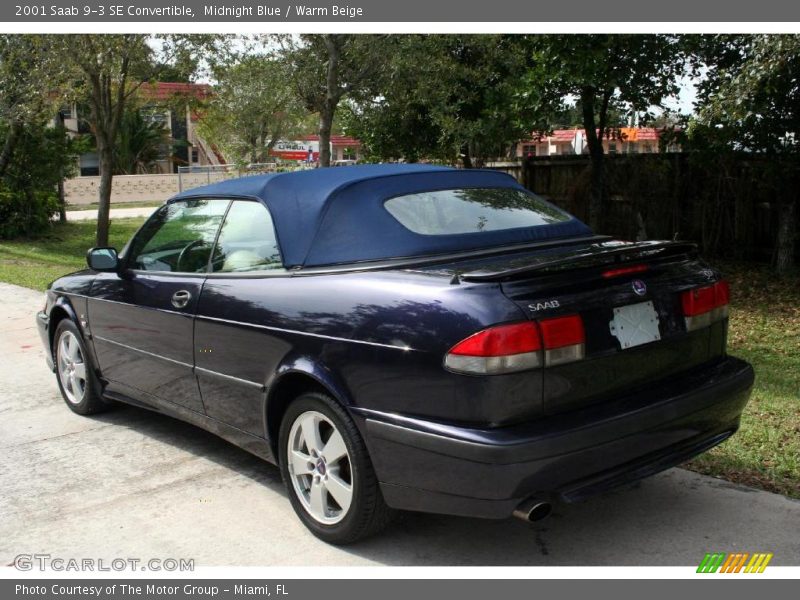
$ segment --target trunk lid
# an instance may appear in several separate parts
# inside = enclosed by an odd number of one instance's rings
[[[581,315],[585,332],[585,358],[571,363],[545,368],[543,380],[543,407],[545,414],[554,414],[631,392],[678,373],[696,368],[724,353],[726,321],[691,332],[686,329],[681,302],[681,292],[713,283],[720,275],[700,261],[694,245],[680,242],[646,242],[634,243],[612,241],[553,248],[532,254],[497,257],[472,265],[460,265],[460,281],[494,283],[532,320],[574,314]]]

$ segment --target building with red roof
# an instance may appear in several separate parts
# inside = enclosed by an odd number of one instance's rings
[[[136,91],[137,98],[140,102],[143,115],[148,119],[160,123],[167,133],[168,143],[164,143],[164,155],[155,163],[154,170],[158,173],[175,173],[180,166],[204,166],[225,164],[225,160],[219,150],[206,142],[198,132],[197,126],[202,118],[202,112],[197,106],[213,94],[211,85],[182,82],[144,82]],[[81,117],[77,103],[62,107],[60,113],[68,130],[76,134],[86,134],[91,133],[87,123]],[[81,156],[79,160],[80,174],[84,176],[99,175],[99,159],[94,151]]]
[[[548,133],[534,132],[530,139],[521,141],[516,144],[516,157],[523,158],[538,156],[571,155],[588,153],[585,130],[580,128],[554,130]],[[663,151],[680,151],[680,146],[673,144],[665,145],[660,143],[663,130],[651,127],[624,127],[622,128],[609,128],[602,137],[603,151],[608,154],[651,153],[657,153]]]

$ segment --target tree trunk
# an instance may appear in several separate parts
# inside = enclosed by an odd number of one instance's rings
[[[589,226],[597,232],[602,228],[606,194],[605,165],[602,138],[606,124],[606,115],[611,93],[608,91],[604,92],[598,121],[595,120],[595,110],[596,90],[590,86],[581,91],[581,102],[583,121],[591,162],[591,186],[588,213]]]
[[[334,110],[327,106],[320,112],[319,143],[319,161],[321,167],[329,167],[331,162],[331,151],[330,142]]]
[[[100,180],[98,200],[98,212],[96,236],[96,246],[101,247],[108,246],[110,206],[112,188],[113,168],[113,145],[110,145],[98,135],[97,140],[98,151],[100,167]]]
[[[59,211],[59,222],[63,224],[66,223],[66,207],[64,183],[64,168],[62,165],[57,187],[57,200]],[[56,120],[59,131],[62,137],[62,140],[66,138],[65,120],[63,115],[60,110],[56,114]]]
[[[58,196],[59,218],[59,222],[63,224],[67,222],[66,209],[65,193],[64,184],[64,179],[62,175],[58,182],[58,189],[57,187]]]
[[[796,233],[796,200],[792,198],[782,202],[779,208],[779,223],[776,240],[775,253],[775,268],[777,273],[782,275],[788,273],[794,265],[794,257]]]
[[[326,77],[326,92],[320,113],[320,120],[319,141],[320,145],[319,160],[321,167],[329,167],[331,162],[330,139],[333,121],[336,109],[343,93],[339,85],[340,36],[334,35],[323,35],[328,57]]]
[[[20,134],[22,130],[22,124],[18,119],[13,119],[10,124],[7,136],[0,154],[0,177],[4,176],[10,163],[11,157],[16,146]]]
[[[461,156],[463,167],[466,169],[473,169],[473,163],[470,154],[470,149],[468,143],[464,143],[461,148]]]

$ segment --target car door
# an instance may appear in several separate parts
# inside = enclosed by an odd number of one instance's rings
[[[195,326],[196,372],[208,416],[256,435],[264,435],[263,408],[266,382],[280,360],[289,350],[289,344],[279,337],[280,314],[278,308],[282,287],[288,280],[283,268],[271,216],[266,207],[259,201],[235,200],[231,206],[222,225],[211,261],[211,269],[199,302]]]
[[[194,317],[216,235],[230,201],[218,199],[193,199],[174,202],[159,209],[138,232],[123,254],[119,273],[100,273],[93,285],[88,304],[88,315],[98,362],[103,376],[108,382],[107,391],[120,393],[150,404],[169,402],[197,412],[205,412],[193,369],[194,359],[193,333]]]

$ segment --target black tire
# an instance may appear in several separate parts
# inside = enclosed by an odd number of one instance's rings
[[[357,428],[347,413],[335,400],[322,393],[307,393],[300,396],[290,404],[282,419],[279,437],[279,458],[281,473],[293,507],[299,518],[314,535],[326,542],[337,545],[349,544],[379,532],[391,521],[396,512],[385,504],[364,442]],[[349,473],[352,490],[352,500],[349,507],[339,522],[325,525],[314,518],[299,497],[292,480],[293,475],[289,472],[288,455],[291,430],[296,420],[310,411],[320,413],[330,421],[342,436],[349,456]]]
[[[99,386],[91,356],[87,350],[81,333],[75,323],[66,318],[59,322],[53,337],[53,345],[52,349],[54,362],[56,366],[56,377],[62,397],[67,405],[73,412],[85,416],[99,413],[108,409],[110,405],[99,396]],[[84,385],[80,397],[66,388],[62,379],[60,359],[60,346],[62,339],[70,335],[70,344],[77,342],[85,375]]]

